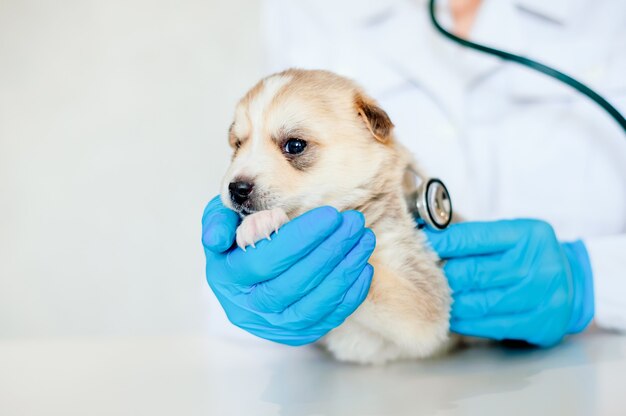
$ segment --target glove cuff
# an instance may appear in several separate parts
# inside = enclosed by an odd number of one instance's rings
[[[576,241],[568,243],[562,243],[561,245],[569,262],[572,274],[574,294],[574,302],[572,316],[568,326],[567,333],[571,334],[580,332],[588,326],[594,315],[594,301],[593,276],[590,261],[587,250],[584,244],[580,239]]]

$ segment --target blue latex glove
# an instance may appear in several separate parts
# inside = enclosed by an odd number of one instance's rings
[[[492,222],[470,222],[453,225],[443,232],[427,231],[427,235],[433,247],[440,257],[447,260],[444,270],[452,290],[454,301],[451,314],[451,330],[460,334],[501,340],[505,339],[522,340],[540,346],[550,346],[559,342],[565,334],[580,332],[590,323],[594,313],[592,274],[589,259],[584,244],[579,242],[560,244],[550,224],[536,220],[509,220]]]
[[[375,247],[375,237],[372,231],[365,228],[363,215],[356,211],[339,212],[332,207],[321,207],[310,211],[282,226],[277,234],[272,235],[272,240],[263,240],[245,251],[233,245],[239,218],[237,214],[223,205],[217,196],[207,206],[203,215],[203,242],[206,259],[206,274],[208,282],[232,323],[257,336],[287,345],[302,345],[315,341],[340,324],[360,305],[367,295],[373,274],[373,268],[367,262]]]

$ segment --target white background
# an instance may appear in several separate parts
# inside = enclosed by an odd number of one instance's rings
[[[209,291],[204,278],[204,260],[200,240],[200,220],[204,205],[218,190],[218,183],[229,162],[226,134],[236,100],[262,75],[259,30],[259,5],[256,1],[100,0],[0,0],[0,338],[57,336],[203,333],[209,322]]]

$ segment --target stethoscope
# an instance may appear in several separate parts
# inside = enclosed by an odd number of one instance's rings
[[[585,95],[597,104],[613,118],[626,133],[626,120],[622,114],[603,97],[586,85],[566,74],[534,60],[465,40],[445,30],[436,19],[435,10],[435,0],[429,0],[429,13],[431,21],[437,31],[449,39],[465,47],[496,56],[509,61],[515,62],[554,78]],[[420,181],[414,190],[407,197],[419,228],[426,227],[437,230],[443,230],[451,223],[453,214],[451,198],[447,188],[441,180],[436,178],[422,178],[414,171],[416,179]]]

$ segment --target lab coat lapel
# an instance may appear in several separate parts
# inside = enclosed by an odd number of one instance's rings
[[[416,3],[405,1],[396,4],[386,18],[370,24],[362,24],[362,31],[365,42],[371,45],[370,49],[381,62],[408,82],[427,92],[450,117],[457,120],[461,113],[463,80],[458,77],[451,76],[451,72],[456,71],[453,64],[455,57],[455,51],[439,37],[431,28],[426,11],[427,4],[425,0],[421,0]],[[450,65],[441,65],[442,59],[437,55],[442,55]],[[416,10],[417,6],[423,10]]]
[[[367,85],[369,93],[376,97],[382,96],[389,91],[396,89],[406,82],[396,71],[381,60],[376,50],[379,46],[368,40],[367,27],[376,26],[378,22],[387,19],[395,6],[405,0],[364,1],[360,0],[303,0],[300,4],[302,10],[306,12],[309,18],[317,24],[318,29],[314,36],[321,36],[325,39],[318,43],[328,45],[325,58],[317,61],[315,67],[328,67],[340,74],[355,80],[362,85]],[[332,13],[327,12],[332,9]]]
[[[370,51],[378,55],[382,62],[408,81],[424,89],[453,120],[461,123],[466,103],[464,97],[466,90],[477,80],[494,71],[502,65],[501,60],[460,46],[439,34],[432,25],[428,16],[426,0],[396,2],[383,17],[377,20],[361,21],[360,25],[364,41],[371,45]],[[519,53],[523,48],[512,0],[486,0],[481,7],[474,31],[471,35],[472,39]],[[438,15],[446,26],[450,27],[447,9],[447,2],[441,2]]]
[[[623,3],[614,2],[612,8],[606,7],[601,11],[606,15],[599,17],[597,13],[589,13],[594,8],[590,0],[559,0],[549,4],[534,0],[516,0],[521,14],[526,14],[528,20],[532,19],[535,32],[545,31],[553,36],[535,36],[528,44],[528,57],[560,70],[599,91],[609,91],[626,86],[623,76],[613,77],[608,68],[615,68],[617,72],[623,74],[618,61],[614,57],[619,48],[616,34],[623,23],[624,10]],[[531,100],[570,99],[580,97],[576,91],[549,77],[521,67],[516,67],[510,71],[509,93],[516,100],[526,101]]]
[[[470,41],[516,54],[524,54],[527,48],[522,32],[519,17],[519,13],[513,0],[484,0],[479,10],[472,30],[469,36]],[[470,67],[475,68],[475,78],[483,76],[486,72],[490,72],[504,63],[501,59],[484,53],[465,48],[462,53],[464,62]]]
[[[567,25],[576,17],[577,13],[588,1],[584,0],[516,0],[517,7],[521,10],[529,12],[558,24]]]

